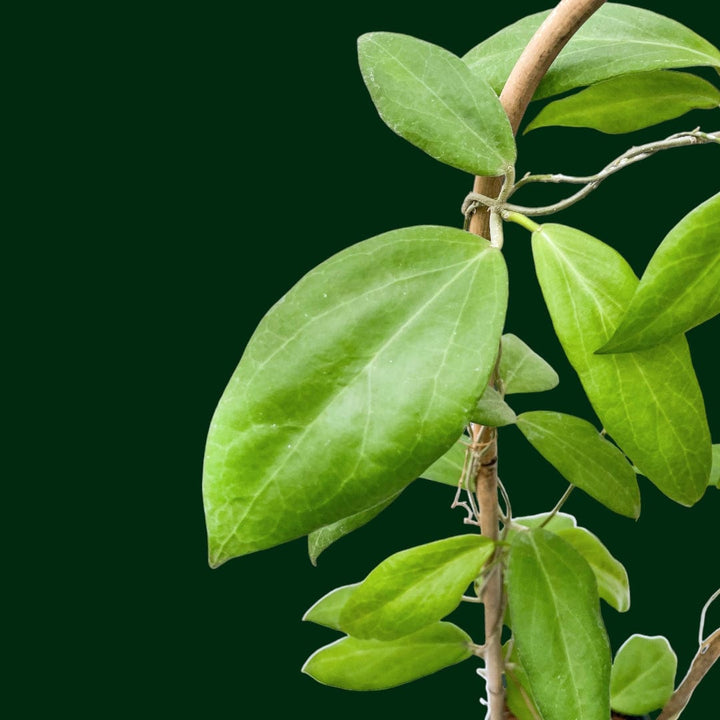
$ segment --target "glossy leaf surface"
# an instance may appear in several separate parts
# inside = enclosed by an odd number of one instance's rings
[[[456,229],[424,226],[391,232],[354,245],[315,268],[269,311],[254,334],[218,406],[211,425],[205,459],[204,494],[212,565],[299,537],[382,502],[405,487],[458,439],[487,383],[495,360],[507,302],[507,273],[502,255],[481,238]]]
[[[720,192],[686,215],[666,236],[652,257],[631,300],[626,312],[609,342],[602,348],[602,352],[626,352],[650,347],[666,341],[720,313]]]
[[[654,71],[624,75],[597,83],[575,94],[556,101],[544,107],[526,128],[525,132],[544,127],[555,126],[592,128],[608,134],[627,133],[654,125],[680,116],[694,109],[711,109],[720,106],[720,90],[701,78],[688,73],[658,70]]]
[[[453,445],[449,450],[424,471],[422,472],[421,477],[430,480],[455,487],[457,486],[462,475],[469,438],[463,434]]]
[[[516,154],[514,137],[507,117],[495,93],[485,80],[470,71],[462,60],[443,48],[406,35],[376,31],[362,36],[358,40],[360,68],[373,101],[382,119],[395,132],[433,157],[454,167],[479,175],[501,175],[514,163]]]
[[[511,544],[507,576],[507,585],[511,622],[518,656],[527,676],[534,700],[543,716],[555,720],[607,720],[609,714],[610,649],[600,613],[596,582],[591,569],[575,549],[556,535],[540,529],[517,533]]]
[[[517,336],[513,334],[503,334],[501,341],[502,351],[499,366],[499,374],[504,384],[505,394],[542,392],[552,389],[558,385],[559,381],[558,375],[550,365]]]
[[[608,433],[641,472],[669,497],[683,505],[692,505],[701,497],[706,487],[710,469],[710,439],[703,399],[695,375],[685,337],[678,336],[663,345],[632,353],[601,355],[595,353],[612,335],[636,290],[638,281],[628,264],[615,250],[585,233],[562,225],[548,224],[533,233],[533,252],[538,278],[557,334],[569,360],[578,374],[589,399]]]
[[[342,610],[340,622],[343,631],[355,637],[388,640],[409,634],[444,617],[457,607],[465,590],[480,573],[483,566],[493,552],[494,544],[488,538],[475,534],[457,536],[412,548],[392,555],[373,570],[354,592]]]
[[[396,494],[372,507],[349,516],[329,525],[324,526],[308,534],[308,553],[312,564],[317,566],[317,560],[320,554],[336,541],[369,522],[383,511],[398,497],[400,493]]]
[[[475,423],[492,427],[501,427],[516,423],[517,417],[510,407],[503,399],[501,394],[491,386],[488,386],[479,400],[473,413],[471,419]]]
[[[348,585],[337,588],[328,593],[310,607],[303,617],[303,621],[309,621],[335,630],[342,631],[340,624],[340,615],[342,610],[349,598],[360,584],[359,583]]]
[[[380,690],[403,684],[433,673],[470,657],[470,637],[455,625],[440,622],[426,627],[412,634],[390,641],[368,640],[346,637],[315,652],[306,662],[301,670],[321,683],[349,690]]]
[[[546,411],[525,412],[518,417],[518,427],[528,440],[563,476],[568,482],[583,490],[610,509],[625,516],[637,518],[640,512],[640,496],[636,475],[621,451],[603,437],[593,425],[586,421],[570,415]]]
[[[644,9],[621,4],[607,3],[589,18],[562,50],[541,82],[535,94],[534,100],[547,97],[623,74],[662,69],[699,66],[711,66],[720,69],[720,51],[694,32],[676,21]],[[472,70],[487,81],[499,93],[521,53],[550,11],[543,11],[526,17],[498,32],[468,52],[463,58]]]
[[[596,536],[586,529],[577,527],[557,530],[556,534],[575,548],[591,567],[597,581],[599,596],[620,612],[626,612],[630,606],[630,591],[628,575],[623,565],[616,559]]]
[[[611,682],[611,705],[614,711],[629,715],[642,715],[658,708],[662,708],[673,693],[677,662],[677,658],[667,639],[661,636],[651,637],[640,635],[632,635],[618,650],[612,667]]]

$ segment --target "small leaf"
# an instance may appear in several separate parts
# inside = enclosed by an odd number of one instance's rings
[[[509,642],[503,646],[503,655],[508,659],[505,676],[506,682],[506,704],[517,720],[537,720],[539,713],[533,700],[527,675],[517,656],[517,651],[513,648],[509,656],[507,655]]]
[[[720,313],[720,192],[686,215],[668,234],[653,255],[622,319],[610,340],[598,351],[605,353],[627,352],[647,348],[664,342]]]
[[[525,129],[526,133],[538,128],[554,126],[592,128],[608,134],[627,133],[654,125],[680,116],[694,109],[711,109],[720,106],[720,91],[705,80],[688,73],[659,70],[625,75],[599,82],[575,94],[553,102],[543,108]]]
[[[464,468],[467,445],[469,439],[466,435],[462,435],[448,451],[437,460],[421,474],[421,477],[436,482],[456,487],[458,486]]]
[[[543,528],[546,530],[556,533],[561,530],[570,529],[577,527],[577,522],[575,516],[562,512],[556,512]],[[549,513],[543,513],[535,515],[513,518],[513,523],[522,525],[532,529],[541,527],[546,521]]]
[[[607,342],[620,321],[638,285],[638,280],[625,260],[613,249],[591,236],[569,227],[547,223],[533,234],[533,252],[538,278],[558,337],[570,362],[578,374],[589,399],[607,432],[643,474],[670,498],[684,505],[693,505],[705,491],[710,468],[710,438],[702,395],[694,371],[685,337],[678,336],[668,343],[634,353],[598,355],[593,352]]]
[[[501,427],[516,423],[517,417],[514,412],[504,401],[501,394],[491,386],[488,386],[478,401],[475,409],[472,415],[471,420],[475,423],[492,427]]]
[[[374,569],[355,591],[343,609],[340,618],[342,630],[355,637],[389,640],[409,634],[444,617],[457,607],[465,590],[480,573],[483,566],[492,554],[494,543],[481,535],[461,535],[416,547],[394,554]]]
[[[542,716],[556,720],[607,720],[609,714],[610,649],[600,614],[596,581],[589,566],[573,547],[557,536],[541,528],[515,534],[510,549],[507,577],[507,585],[511,624],[519,660],[526,673],[532,695]]]
[[[714,486],[720,489],[720,444],[716,444],[712,446],[712,465],[708,486]]]
[[[462,432],[494,366],[507,303],[507,274],[502,254],[483,239],[457,229],[422,226],[390,232],[352,246],[313,269],[266,315],[251,339],[213,417],[207,443],[203,485],[211,565],[216,566],[231,558],[277,545],[377,505],[405,487],[452,445]]]
[[[630,606],[630,592],[628,575],[623,565],[617,560],[612,555],[598,538],[585,528],[568,528],[554,531],[560,537],[574,547],[590,565],[597,581],[599,596],[619,612],[626,612]]]
[[[563,476],[568,482],[582,489],[603,505],[620,514],[637,519],[640,512],[640,495],[635,473],[623,454],[600,434],[594,426],[580,418],[556,412],[535,411],[524,413],[518,417],[518,427],[528,440]]]
[[[379,690],[397,686],[430,674],[471,657],[471,638],[459,628],[449,623],[440,622],[423,628],[412,634],[390,641],[369,640],[346,637],[318,650],[306,662],[301,670],[321,683],[349,690]]]
[[[472,73],[461,59],[442,48],[406,35],[376,31],[359,37],[358,48],[361,71],[373,101],[382,119],[396,133],[440,161],[476,175],[502,175],[514,164],[516,154],[514,137],[509,122],[496,94],[482,78]]]
[[[720,67],[720,52],[710,43],[678,22],[645,9],[607,2],[585,22],[560,53],[541,82],[533,99],[544,98],[619,75],[652,70],[700,66]],[[521,53],[551,11],[545,11],[528,16],[498,32],[468,52],[463,58],[473,72],[486,80],[499,94]]]
[[[305,621],[309,621],[335,630],[342,631],[340,624],[340,613],[350,597],[359,585],[357,582],[356,584],[348,585],[337,588],[328,593],[316,602],[305,614],[302,619]]]
[[[504,384],[505,394],[543,392],[552,389],[558,385],[559,381],[558,375],[550,365],[518,337],[512,334],[504,334],[501,340],[502,351],[499,366],[499,374]]]
[[[349,516],[329,525],[324,526],[308,534],[308,553],[312,564],[317,566],[317,560],[321,553],[339,539],[371,521],[385,509],[400,495],[401,491],[388,498],[370,508]]]
[[[661,636],[650,637],[642,635],[632,635],[618,650],[612,667],[611,682],[611,706],[614,711],[628,715],[642,715],[656,709],[663,707],[673,693],[675,676],[677,667],[677,658],[667,639]]]

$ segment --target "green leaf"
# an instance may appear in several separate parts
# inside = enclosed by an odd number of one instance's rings
[[[315,268],[269,311],[251,339],[212,419],[205,459],[204,492],[211,565],[216,566],[233,557],[280,544],[378,504],[404,488],[458,439],[486,385],[496,358],[507,301],[507,274],[502,254],[479,237],[456,229],[424,226],[394,231],[354,245]]]
[[[589,399],[608,433],[639,469],[667,496],[684,505],[692,505],[701,497],[706,487],[710,468],[710,439],[702,395],[697,382],[685,338],[681,335],[660,346],[637,352],[613,355],[598,355],[593,352],[609,339],[634,294],[638,281],[628,264],[616,251],[591,236],[569,227],[547,223],[533,233],[533,251],[538,278],[557,334],[569,360],[578,374]]]
[[[597,581],[599,596],[620,612],[626,612],[630,606],[630,591],[628,575],[623,565],[617,560],[612,555],[598,538],[585,528],[576,527],[556,530],[556,534],[575,548],[591,567]]]
[[[720,69],[720,51],[702,38],[678,22],[644,9],[608,2],[589,18],[562,50],[541,82],[533,98],[540,99],[623,74],[662,69],[699,66],[711,66]],[[486,80],[499,93],[521,53],[550,11],[545,11],[528,16],[498,32],[468,52],[463,58],[473,72]]]
[[[617,513],[634,518],[640,515],[640,495],[635,473],[622,452],[604,438],[592,424],[571,415],[546,411],[525,412],[518,417],[518,427],[533,447],[560,472],[567,481],[583,490],[599,502]]]
[[[465,463],[465,459],[469,437],[462,435],[449,450],[424,471],[421,473],[421,477],[433,481],[455,487],[457,487],[461,478]]]
[[[516,649],[513,647],[508,658],[509,642],[503,646],[503,655],[508,659],[505,676],[506,684],[506,704],[517,720],[536,720],[539,715],[536,705],[532,697],[529,682],[527,675],[518,658]]]
[[[517,533],[510,547],[507,582],[510,616],[518,657],[526,673],[532,695],[542,716],[556,720],[607,720],[609,714],[610,649],[600,614],[596,582],[590,567],[573,547],[552,533],[539,529]]]
[[[440,161],[476,175],[503,175],[516,159],[515,141],[509,122],[496,94],[482,78],[471,72],[462,60],[445,49],[406,35],[384,32],[376,32],[360,36],[358,43],[360,67],[372,99],[382,119],[396,133]]]
[[[612,667],[611,682],[611,706],[614,711],[629,715],[642,715],[656,709],[663,707],[673,693],[675,676],[677,667],[677,658],[667,639],[661,636],[650,637],[642,635],[632,635],[618,650]]]
[[[643,349],[664,342],[720,313],[720,192],[686,215],[666,236],[651,259],[623,317],[611,339],[598,352],[618,353]]]
[[[355,637],[388,640],[407,635],[444,617],[457,607],[465,590],[480,573],[483,566],[492,554],[494,547],[493,541],[479,535],[462,535],[419,546],[392,555],[375,568],[353,593],[341,612],[340,625],[345,632]]]
[[[471,657],[471,638],[454,624],[439,622],[406,636],[390,641],[369,640],[346,637],[318,650],[306,662],[301,670],[321,683],[349,690],[379,690],[397,686],[420,678]]]
[[[472,421],[478,424],[494,427],[500,427],[516,423],[517,417],[513,410],[505,403],[501,394],[489,385],[485,390],[480,398],[472,415]]]
[[[543,392],[552,389],[558,385],[559,381],[558,375],[552,367],[517,336],[512,334],[504,334],[501,339],[501,345],[502,349],[499,366],[499,374],[504,384],[505,394]]]
[[[711,109],[720,106],[720,90],[701,78],[687,73],[658,70],[647,72],[628,74],[602,81],[568,97],[555,101],[544,107],[526,128],[525,133],[541,127],[557,126],[591,128],[610,134],[627,133],[654,125],[680,116],[694,109]]]
[[[311,606],[302,618],[305,621],[309,621],[335,630],[342,631],[340,624],[340,613],[350,597],[359,585],[357,582],[356,584],[348,585],[337,588],[328,593]]]
[[[313,531],[308,536],[308,553],[312,564],[316,567],[318,558],[322,552],[339,539],[371,521],[392,503],[403,492],[401,491],[371,507]]]
[[[577,522],[575,516],[562,512],[556,512],[543,528],[546,530],[556,533],[561,530],[570,529],[577,527]],[[541,527],[547,519],[549,513],[536,514],[536,515],[513,518],[513,523],[525,526],[532,529]]]
[[[712,466],[709,481],[709,486],[714,486],[720,489],[720,444],[714,444],[712,447]]]

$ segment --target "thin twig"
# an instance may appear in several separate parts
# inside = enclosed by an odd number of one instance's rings
[[[620,170],[664,150],[680,147],[713,143],[720,143],[720,131],[707,133],[697,130],[675,134],[663,140],[631,148],[615,159],[595,175],[585,176],[571,176],[560,174],[538,175],[527,175],[518,182],[510,193],[511,196],[517,189],[530,182],[584,184],[583,188],[569,197],[550,205],[539,207],[529,207],[506,203],[501,204],[498,200],[492,200],[491,208],[515,212],[528,216],[538,216],[554,214],[571,206],[586,197],[606,179]],[[478,198],[468,196],[471,201],[476,199],[478,203],[485,204]]]
[[[568,498],[575,486],[572,484],[570,484],[556,505],[539,527],[544,528],[560,510]]]
[[[657,720],[676,720],[686,707],[696,687],[720,656],[720,627],[708,637],[700,647],[691,664],[687,674],[659,715]]]
[[[707,611],[709,607],[720,595],[720,588],[717,589],[709,599],[702,608],[699,625],[699,632],[698,641],[700,646],[702,646],[704,639],[704,631],[705,619]]]

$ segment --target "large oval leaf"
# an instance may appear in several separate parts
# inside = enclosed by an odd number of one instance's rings
[[[308,554],[313,565],[317,565],[317,561],[321,553],[341,538],[368,523],[383,511],[400,495],[401,491],[371,507],[313,531],[308,536]]]
[[[694,109],[711,109],[720,106],[720,90],[701,78],[688,73],[660,70],[624,75],[597,83],[573,95],[550,103],[527,125],[526,133],[537,128],[555,126],[592,128],[608,134],[627,133],[654,125],[680,116]]]
[[[548,363],[517,336],[512,334],[503,334],[501,341],[501,353],[499,367],[499,375],[503,382],[503,388],[506,394],[543,392],[552,389],[558,385],[559,381],[558,375]]]
[[[390,641],[371,640],[346,637],[318,650],[306,662],[301,670],[321,683],[349,690],[365,691],[386,689],[412,681],[464,660],[471,656],[471,638],[454,624],[439,622],[410,635]]]
[[[611,680],[611,706],[614,711],[629,715],[641,715],[663,707],[673,693],[677,662],[677,658],[667,639],[662,636],[649,637],[642,635],[632,635],[618,650],[612,667]]]
[[[518,427],[528,440],[563,476],[567,481],[583,490],[610,509],[628,517],[637,518],[640,513],[640,495],[635,473],[623,454],[602,436],[593,425],[586,421],[570,415],[546,411],[534,411],[521,414],[517,421]]]
[[[465,589],[479,576],[483,566],[492,554],[495,544],[487,538],[476,534],[453,537],[412,548],[392,555],[375,568],[351,595],[342,610],[339,623],[343,631],[355,637],[388,640],[409,634],[446,616],[458,606]]]
[[[460,58],[437,46],[406,35],[376,31],[362,36],[358,40],[359,61],[363,77],[380,116],[392,130],[433,157],[452,166],[477,175],[502,175],[514,164],[516,154],[514,137],[507,117],[495,93],[485,80],[470,71]]]
[[[679,333],[684,332],[720,313],[720,192],[686,215],[666,236],[652,257],[631,300],[626,312],[609,342],[601,348],[602,352],[626,352],[646,348],[668,340]]]
[[[610,649],[600,614],[596,582],[590,567],[574,548],[555,535],[541,528],[515,534],[511,545],[507,575],[507,584],[511,624],[518,657],[526,673],[532,696],[542,716],[556,720],[606,720],[609,716]]]
[[[534,232],[532,241],[536,270],[555,330],[571,363],[577,372],[589,399],[607,431],[642,473],[670,498],[684,505],[691,505],[703,495],[710,470],[710,438],[702,395],[697,382],[685,338],[679,335],[668,343],[638,352],[613,355],[598,355],[593,352],[609,339],[624,313],[638,285],[638,280],[627,263],[615,250],[587,234],[562,225],[546,224]]]
[[[487,382],[496,357],[507,300],[507,274],[502,254],[477,236],[452,228],[418,227],[391,232],[357,244],[333,257],[305,276],[265,317],[254,334],[218,406],[210,428],[205,462],[204,493],[211,565],[296,538],[388,499],[414,479],[457,440]]]
[[[533,99],[547,97],[623,74],[660,69],[699,66],[712,66],[720,69],[720,51],[701,37],[678,22],[644,9],[608,2],[589,18],[562,50],[541,82]],[[468,52],[463,59],[473,71],[486,80],[499,93],[521,53],[550,11],[545,11],[528,16],[498,32]]]

